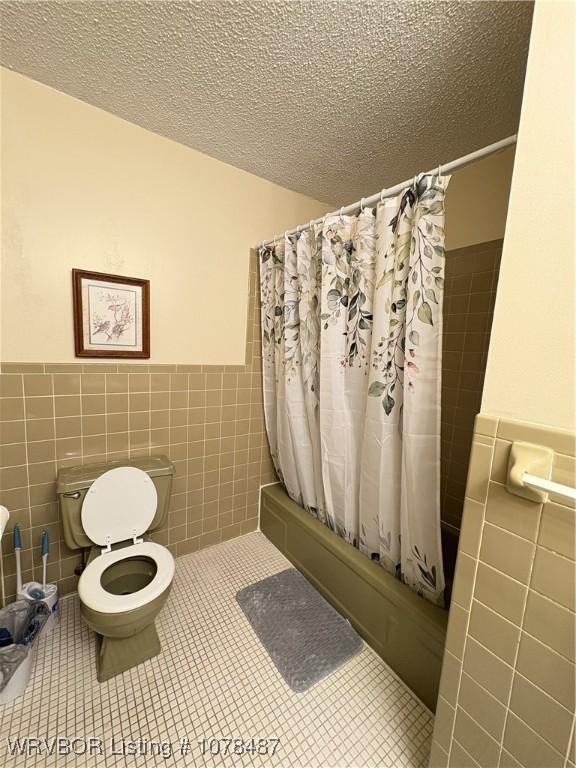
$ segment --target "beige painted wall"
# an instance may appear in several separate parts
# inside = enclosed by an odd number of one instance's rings
[[[525,420],[574,430],[576,420],[575,401],[575,325],[574,148],[574,59],[576,7],[572,2],[538,2],[535,9],[509,210],[482,405],[482,412]]]
[[[245,330],[248,250],[254,243],[325,212],[326,206],[184,147],[34,81],[4,69],[1,73],[2,133],[2,274],[0,351],[3,361],[73,362],[70,271],[74,267],[151,279],[152,363],[227,364],[243,363]],[[454,173],[447,194],[446,245],[451,249],[503,237],[513,152],[509,150]],[[333,207],[351,202],[347,199],[335,202]]]
[[[504,235],[514,160],[515,148],[512,147],[480,160],[453,173],[446,194],[445,242],[447,251],[479,243],[501,239]]]
[[[280,187],[159,136],[4,68],[1,72],[2,136],[2,359],[12,361],[44,361],[63,362],[74,361],[70,270],[74,267],[151,279],[151,363],[236,364],[244,363],[248,282],[249,248],[259,240],[326,212],[326,205]]]

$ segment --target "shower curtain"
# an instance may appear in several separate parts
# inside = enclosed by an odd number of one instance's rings
[[[356,216],[329,215],[323,222],[260,249],[261,309],[264,400],[266,425],[272,457],[280,479],[291,498],[349,542],[430,601],[442,605],[444,585],[440,531],[440,418],[442,311],[444,260],[444,195],[450,177],[428,174],[420,176],[396,198],[384,199],[375,209],[365,208]]]

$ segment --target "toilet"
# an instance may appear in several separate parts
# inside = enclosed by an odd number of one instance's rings
[[[97,679],[103,682],[160,653],[160,643],[154,622],[169,596],[175,569],[174,558],[167,548],[146,538],[147,534],[163,525],[167,518],[174,466],[164,455],[127,461],[104,463],[65,468],[58,473],[57,491],[63,522],[64,539],[69,548],[90,550],[78,586],[82,616],[97,636]]]

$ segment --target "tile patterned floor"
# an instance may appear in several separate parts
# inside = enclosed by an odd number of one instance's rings
[[[26,695],[10,705],[0,706],[0,764],[7,766],[143,766],[168,765],[296,767],[300,768],[389,767],[424,768],[427,764],[433,720],[429,712],[367,646],[347,664],[305,693],[294,694],[283,681],[233,598],[239,589],[290,566],[287,560],[259,533],[253,533],[178,559],[173,591],[158,623],[163,654],[102,685],[96,681],[94,663],[94,637],[82,621],[76,595],[63,600],[61,626],[39,643],[36,668]],[[40,755],[14,756],[8,752],[8,737],[80,737],[74,745],[76,753],[84,749],[84,740],[93,737],[95,750],[101,745],[103,754]],[[245,754],[210,754],[226,744],[208,739],[243,738]],[[280,739],[274,755],[251,754],[252,739]],[[122,753],[122,738],[130,752],[129,741],[143,740],[138,756]],[[181,749],[182,739],[189,738],[189,749]],[[205,737],[204,756],[197,740]]]

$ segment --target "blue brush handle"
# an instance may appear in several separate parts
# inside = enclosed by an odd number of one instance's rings
[[[49,538],[47,530],[42,532],[41,547],[41,552],[42,556],[48,555],[49,549]]]
[[[20,528],[19,524],[14,525],[13,533],[13,537],[14,549],[21,549],[21,539]]]

